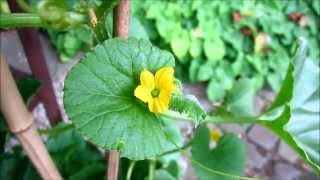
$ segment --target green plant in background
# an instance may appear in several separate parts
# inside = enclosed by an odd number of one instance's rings
[[[79,27],[71,30],[70,31],[62,32],[50,30],[48,31],[49,37],[54,46],[57,48],[57,52],[59,53],[59,60],[64,63],[68,62],[81,50],[89,50],[93,45],[93,33],[90,27],[86,25],[83,25]]]
[[[39,132],[48,136],[46,144],[47,148],[57,167],[64,178],[71,179],[102,179],[105,175],[106,166],[104,157],[95,146],[87,142],[76,132],[72,126],[61,123],[54,128],[46,131],[41,131]],[[29,160],[22,152],[21,146],[18,145],[13,147],[11,152],[6,152],[0,156],[0,178],[9,180],[14,179],[41,179]]]
[[[285,70],[289,62],[293,42],[300,36],[307,38],[310,46],[309,56],[318,64],[320,59],[319,48],[320,36],[316,33],[320,23],[316,16],[320,16],[319,2],[310,0],[298,1],[236,1],[190,1],[186,0],[170,1],[147,1],[132,1],[133,12],[142,22],[150,36],[151,41],[160,46],[171,50],[179,61],[178,70],[180,69],[182,77],[194,82],[208,82],[207,94],[209,99],[213,101],[222,101],[228,92],[239,78],[249,78],[253,83],[254,91],[260,90],[267,83],[275,92],[280,89],[281,83],[285,76]]]
[[[74,24],[73,27],[75,28],[70,28],[65,31],[61,31],[61,29],[51,28],[42,29],[47,32],[50,40],[56,48],[59,55],[59,59],[62,63],[66,63],[70,61],[78,52],[83,51],[88,51],[99,41],[97,35],[94,34],[96,30],[91,28],[89,24]],[[64,3],[60,4],[54,3],[52,4],[50,0],[48,5],[41,5],[39,0],[33,0],[31,4],[33,8],[41,12],[53,6],[56,9],[63,9],[64,11],[68,11],[77,13],[86,14],[87,9],[90,7],[94,9],[98,9],[102,4],[102,0],[90,1],[70,1],[64,5]],[[143,27],[137,18],[132,17],[130,23],[130,36],[148,39],[148,36]],[[104,34],[104,39],[112,37],[112,12],[108,12],[101,25],[97,25],[103,27],[105,35]],[[108,6],[110,3],[106,3],[102,6]],[[88,22],[88,19],[86,18],[85,22]],[[49,6],[46,9],[45,6]]]
[[[72,125],[62,125],[40,132],[48,137],[47,146],[60,171],[65,178],[75,179],[103,177],[105,167],[97,147],[107,150],[117,150],[121,155],[120,179],[181,179],[182,175],[177,159],[179,155],[183,155],[189,159],[199,179],[257,179],[244,177],[245,161],[245,147],[243,142],[234,134],[226,134],[218,139],[211,139],[206,123],[255,123],[270,129],[296,151],[316,172],[320,174],[319,124],[319,83],[320,75],[318,61],[310,59],[319,57],[315,34],[316,24],[308,23],[307,27],[304,18],[320,13],[315,3],[307,0],[295,3],[272,1],[245,1],[237,3],[226,1],[181,1],[172,2],[158,1],[132,1],[135,13],[141,22],[132,16],[129,39],[112,38],[112,9],[116,1],[91,4],[85,8],[94,9],[98,17],[98,25],[94,27],[84,24],[93,37],[82,42],[98,44],[87,51],[81,61],[73,67],[66,77],[64,91],[64,106]],[[140,78],[140,73],[146,69],[153,73],[164,67],[176,67],[176,72],[187,67],[190,80],[208,82],[208,97],[215,101],[225,99],[225,103],[213,112],[207,114],[194,96],[184,94],[182,85],[178,78],[174,81],[176,89],[169,100],[169,110],[164,113],[151,113],[147,105],[134,96],[134,89],[145,80]],[[275,89],[278,89],[278,95],[269,108],[259,116],[253,116],[252,99],[256,91],[264,85],[265,80]],[[79,25],[60,35],[50,34],[57,47],[61,47],[60,53],[66,53],[70,58],[79,46],[76,42],[84,36],[77,37]],[[6,167],[2,164],[13,156],[14,162],[21,162],[21,151],[13,149],[13,153],[7,152],[1,156],[1,177],[17,170],[18,163]],[[189,121],[195,124],[195,131],[188,143],[183,144],[183,137],[174,122],[180,119]],[[153,45],[147,38],[147,32],[152,42],[157,42],[160,47],[171,48],[178,60],[177,67],[174,55]],[[300,38],[298,48],[292,45],[301,34],[310,39],[309,52],[305,38]],[[20,27],[20,21],[13,21],[8,25],[1,24],[1,27]],[[286,19],[286,15],[304,29],[296,30],[294,23]],[[295,57],[291,60],[290,49],[295,49]],[[293,14],[298,10],[302,12],[301,7],[306,7],[302,14]],[[287,23],[288,28],[283,30],[281,23]],[[5,19],[14,15],[9,14],[0,18]],[[87,154],[87,157],[79,157],[78,154]],[[36,174],[29,169],[26,174]],[[59,30],[65,30],[63,26],[57,26]],[[281,9],[290,14],[281,14]],[[191,148],[191,154],[186,152]]]

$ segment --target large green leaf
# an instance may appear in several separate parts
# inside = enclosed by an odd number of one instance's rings
[[[295,79],[297,80],[294,84],[293,98],[291,102],[291,117],[288,123],[284,127],[286,131],[293,135],[294,139],[299,147],[305,150],[308,160],[309,160],[317,164],[319,168],[320,162],[320,101],[320,75],[319,68],[308,59],[307,59],[300,74],[299,73]]]
[[[161,118],[156,114],[149,112],[147,105],[143,103],[138,99],[134,97],[134,89],[139,83],[139,77],[140,73],[143,69],[147,69],[154,73],[162,67],[169,66],[174,66],[174,57],[169,53],[152,46],[148,41],[131,38],[124,40],[116,38],[108,40],[94,48],[93,52],[89,52],[69,73],[65,81],[64,98],[64,104],[66,112],[78,131],[83,135],[87,137],[89,141],[105,149],[109,149],[119,150],[121,155],[136,160],[150,158],[169,150],[176,148],[168,139],[161,126]]]
[[[165,132],[167,137],[175,146],[176,147],[181,147],[183,146],[183,142],[184,140],[179,128],[177,127],[175,123],[172,123],[172,119],[164,117],[162,117],[163,122],[162,127]],[[165,165],[167,165],[172,161],[176,161],[180,155],[178,152],[176,153],[172,153],[164,155],[161,155],[157,157],[158,161]]]
[[[210,140],[210,134],[209,130],[205,125],[201,125],[195,133],[194,138],[192,142],[192,165],[196,172],[197,176],[201,179],[223,180],[228,179],[234,179],[235,176],[241,176],[244,174],[245,162],[245,146],[237,136],[233,134],[225,134],[218,142],[216,147],[212,149],[209,148]]]
[[[293,62],[289,63],[285,79],[277,97],[268,110],[262,115],[258,117],[253,117],[237,115],[220,108],[215,112],[214,116],[207,116],[206,121],[218,123],[224,122],[241,123],[257,123],[265,126],[279,136],[305,160],[320,174],[320,141],[319,137],[320,131],[320,124],[319,119],[320,115],[319,108],[320,104],[319,91],[319,83],[320,77],[319,67],[310,60],[306,58],[307,45],[305,40],[301,40],[296,55],[293,59]]]
[[[281,106],[281,103],[288,103],[290,110],[286,116],[288,118],[278,118],[276,122],[266,123],[267,128],[268,127],[281,137],[312,166],[320,173],[320,123],[319,119],[320,115],[320,74],[319,67],[312,62],[311,60],[306,58],[307,48],[307,44],[305,40],[300,40],[300,46],[297,51],[296,55],[292,62],[294,67],[293,70],[290,63],[286,79],[286,80],[275,101],[271,106],[271,110]]]

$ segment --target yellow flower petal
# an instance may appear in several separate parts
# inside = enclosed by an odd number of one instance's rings
[[[211,140],[216,142],[221,138],[221,134],[219,130],[216,128],[212,128],[210,131],[210,138]]]
[[[155,85],[154,76],[151,72],[147,70],[143,70],[140,75],[140,81],[141,85],[146,87],[151,90],[154,89]]]
[[[156,100],[157,104],[158,108],[157,106],[158,110],[158,113],[163,113],[167,111],[168,109],[168,105],[165,105],[163,101],[161,101],[158,97]]]
[[[157,113],[163,113],[167,111],[168,109],[171,94],[175,87],[175,85],[173,81],[174,79],[174,69],[171,67],[165,67],[157,71],[155,77],[150,71],[146,70],[143,70],[140,75],[140,85],[135,90],[134,95],[141,100],[146,103],[148,103],[148,107],[150,111],[150,112]],[[159,92],[159,94],[157,93],[153,93],[152,95],[152,92]]]
[[[170,99],[171,95],[171,93],[166,91],[161,91],[159,95],[159,99],[165,107],[165,109],[168,109]]]
[[[151,99],[152,99],[151,93],[150,89],[144,86],[140,85],[138,86],[137,86],[134,92],[135,97],[139,98],[141,100],[146,103],[147,102]]]
[[[150,112],[157,113],[163,113],[168,110],[166,109],[169,107],[165,106],[165,104],[158,98],[154,98],[148,102],[148,105]]]
[[[167,91],[173,91],[175,87],[173,82],[174,78],[174,69],[171,67],[164,67],[157,71],[155,75],[155,79],[156,87],[160,89],[161,90],[163,89]]]
[[[149,100],[148,103],[148,107],[150,112],[155,112],[156,110],[154,104],[154,99],[153,98]]]

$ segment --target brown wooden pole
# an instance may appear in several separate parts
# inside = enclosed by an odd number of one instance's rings
[[[62,179],[53,162],[49,155],[49,154],[33,124],[33,119],[31,113],[27,109],[17,88],[14,80],[7,64],[4,59],[0,56],[0,108],[6,120],[10,130],[14,133],[22,145],[26,153],[43,179],[51,179],[58,180]]]
[[[41,81],[41,86],[37,94],[33,98],[30,104],[30,110],[34,109],[39,102],[43,102],[48,118],[50,121],[51,125],[54,125],[61,121],[61,115],[59,107],[54,91],[51,78],[49,72],[42,46],[40,40],[39,33],[37,29],[31,28],[21,28],[17,30],[27,58],[32,73],[35,78]],[[15,0],[8,1],[10,7],[13,12],[22,12],[22,10],[17,4]]]
[[[114,11],[113,28],[114,26],[113,32],[113,36],[116,37],[127,38],[128,36],[129,29],[130,11],[130,0],[119,0],[119,2],[117,6],[115,7]]]
[[[114,37],[127,38],[128,36],[129,29],[130,9],[130,0],[119,0],[119,2],[117,6],[116,6],[114,10],[113,29],[113,35]],[[108,164],[107,179],[110,180],[117,180],[118,178],[119,162],[120,156],[119,152],[115,150],[111,150],[108,154],[109,156],[108,160]]]

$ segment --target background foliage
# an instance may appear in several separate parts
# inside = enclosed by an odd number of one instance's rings
[[[131,17],[130,36],[151,40],[154,44],[172,51],[178,60],[177,70],[180,77],[187,81],[208,83],[208,98],[213,101],[223,101],[227,102],[208,117],[193,97],[180,94],[171,98],[170,109],[179,113],[196,122],[195,134],[190,143],[192,156],[188,156],[199,179],[210,177],[217,179],[237,179],[244,175],[245,147],[241,140],[232,134],[225,134],[212,148],[208,130],[204,125],[196,126],[202,122],[212,122],[255,123],[267,127],[289,144],[308,163],[319,173],[319,130],[319,107],[319,50],[316,17],[319,13],[318,1],[244,1],[236,3],[229,1],[159,1],[137,0],[132,2],[134,17]],[[57,166],[64,177],[74,179],[103,177],[106,169],[102,154],[97,147],[92,145],[90,141],[105,149],[123,149],[126,145],[130,145],[122,155],[132,160],[151,159],[139,161],[133,169],[133,178],[142,179],[151,175],[146,172],[146,167],[154,166],[156,179],[178,179],[182,176],[174,152],[185,154],[180,132],[172,122],[172,116],[158,117],[152,123],[161,124],[161,128],[157,127],[152,132],[150,112],[132,97],[130,90],[134,88],[139,72],[145,67],[155,70],[166,64],[159,65],[166,56],[173,60],[171,54],[154,48],[145,40],[130,38],[126,42],[116,39],[108,40],[96,47],[69,73],[65,86],[65,107],[70,118],[77,116],[82,113],[82,117],[73,122],[78,131],[71,126],[61,124],[53,129],[44,132],[48,137],[46,144]],[[60,54],[61,61],[66,62],[80,50],[90,51],[93,46],[101,41],[94,29],[87,25],[83,25],[71,30],[65,23],[68,16],[59,16],[53,20],[48,16],[42,15],[47,23],[61,21],[47,29],[50,38]],[[0,178],[13,179],[16,171],[23,172],[19,178],[30,178],[37,175],[18,146],[4,152],[4,143],[1,143],[1,151]],[[252,96],[266,84],[279,92],[277,98],[262,116],[252,116]],[[56,12],[66,15],[74,11],[81,15],[83,4],[73,1],[60,5],[58,0],[54,5]],[[113,116],[99,117],[130,103],[134,105],[130,114],[135,114],[136,119],[114,112]],[[112,31],[112,13],[105,13],[102,23],[106,36],[111,37]],[[294,59],[290,61],[294,42],[300,35],[309,40],[309,52],[305,41],[301,41],[300,46]],[[124,179],[128,168],[134,162],[122,157],[120,178]],[[158,147],[151,144],[156,143],[152,138],[171,142],[172,147],[160,149],[166,144],[159,143]],[[6,140],[7,128],[1,123],[1,139]],[[40,16],[46,9],[43,4],[34,6]],[[119,93],[115,101],[110,102],[111,96],[107,92]],[[98,14],[100,1],[91,1]],[[99,99],[100,104],[93,104],[87,100],[91,98]],[[99,129],[113,129],[110,131],[103,131],[104,137],[96,133]],[[36,88],[27,90],[26,101]],[[139,53],[138,56],[125,57],[129,54]],[[109,137],[108,145],[104,145],[105,137]],[[123,141],[122,136],[129,137],[130,141]],[[124,97],[131,102],[119,102]],[[148,50],[153,51],[147,54],[153,58],[145,57]],[[63,31],[58,32],[54,29],[60,27]],[[103,124],[108,120],[117,122]],[[100,126],[91,120],[98,120]],[[138,121],[149,120],[145,124]],[[144,152],[137,149],[142,147]],[[113,103],[118,103],[115,108]],[[117,77],[111,80],[111,76]],[[35,83],[33,87],[39,86]]]
[[[320,8],[319,1],[306,0],[300,1],[281,1],[275,0],[253,1],[239,1],[235,2],[231,0],[221,1],[192,1],[186,0],[164,1],[133,0],[133,14],[139,18],[146,29],[152,42],[157,45],[171,50],[180,62],[177,67],[180,71],[180,77],[191,82],[208,82],[208,98],[213,101],[222,101],[227,93],[240,78],[248,78],[253,81],[253,87],[256,92],[266,85],[270,86],[273,90],[278,91],[285,76],[285,70],[291,56],[292,45],[299,36],[303,36],[308,39],[310,48],[309,55],[318,65],[319,61],[320,35],[316,32],[319,27],[319,22]]]
[[[129,31],[131,36],[148,39],[155,45],[172,51],[179,61],[176,68],[179,78],[191,82],[203,82],[207,84],[207,94],[210,101],[230,101],[229,92],[239,79],[247,79],[252,85],[250,89],[252,93],[248,94],[248,98],[252,98],[258,90],[266,86],[278,91],[285,76],[285,70],[292,55],[292,45],[298,37],[303,36],[308,40],[310,50],[308,54],[313,61],[319,64],[320,55],[319,48],[320,37],[318,33],[319,25],[320,6],[319,1],[305,0],[280,1],[276,0],[267,0],[257,1],[253,0],[232,2],[231,0],[221,1],[204,0],[200,1],[178,0],[169,1],[153,0],[132,0],[132,17]],[[67,62],[80,50],[88,50],[98,41],[89,25],[83,25],[68,31],[48,30],[49,37],[58,50],[61,62]],[[98,7],[102,2],[98,0],[89,3],[81,3],[81,1],[71,1],[63,8],[81,13],[88,4],[93,7]],[[112,33],[112,13],[109,13],[108,17],[103,19],[103,24],[109,37]],[[34,4],[39,0],[33,0]]]

